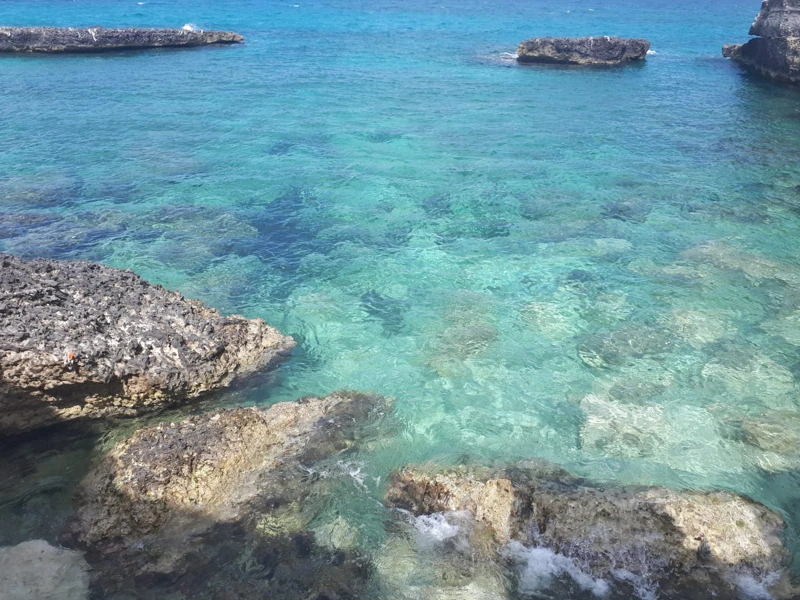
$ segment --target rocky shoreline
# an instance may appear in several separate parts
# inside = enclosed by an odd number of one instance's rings
[[[267,372],[288,356],[296,342],[258,319],[249,320],[239,316],[224,316],[200,302],[184,299],[179,293],[152,286],[133,273],[88,262],[68,262],[42,259],[28,261],[0,252],[0,434],[8,435],[71,420],[134,416],[199,397],[250,374]]]
[[[244,37],[232,32],[183,29],[108,28],[100,27],[78,28],[40,27],[0,27],[0,52],[35,53],[84,53],[171,47],[191,47],[216,44],[232,44],[242,42]]]
[[[520,43],[517,50],[517,62],[525,64],[535,63],[550,64],[597,65],[618,65],[626,62],[644,60],[650,47],[650,42],[643,39],[629,39],[606,36],[588,37],[546,37],[532,38]]]
[[[722,52],[724,56],[773,79],[796,83],[800,83],[800,0],[764,0],[760,10],[748,33],[756,37],[743,44],[730,44],[723,46]]]

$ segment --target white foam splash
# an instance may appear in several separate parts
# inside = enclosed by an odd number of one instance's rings
[[[504,553],[522,566],[519,588],[521,592],[531,594],[540,594],[552,586],[553,579],[565,576],[569,577],[582,589],[600,598],[608,596],[610,592],[610,585],[601,578],[594,578],[580,569],[572,559],[542,547],[528,548],[516,541],[512,541],[504,548]]]
[[[647,53],[649,55],[654,55],[658,53],[654,50],[648,50]]]
[[[200,32],[202,31],[197,25],[190,23],[186,23],[182,28],[183,30],[193,32]]]
[[[760,578],[748,573],[742,573],[738,574],[733,578],[733,582],[744,594],[748,598],[755,600],[774,600],[774,597],[769,593],[768,588],[776,583],[780,577],[780,573],[774,572]]]
[[[468,552],[470,548],[469,543],[469,536],[473,523],[471,513],[464,511],[452,511],[454,512],[435,513],[414,517],[412,521],[415,541],[419,549],[429,551],[446,544],[452,549],[462,552]]]

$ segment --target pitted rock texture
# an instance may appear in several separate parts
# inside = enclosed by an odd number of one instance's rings
[[[236,377],[269,369],[289,353],[295,342],[261,321],[235,316],[226,317],[196,301],[184,299],[179,293],[148,284],[134,273],[91,263],[44,260],[26,261],[0,252],[0,434],[11,434],[81,417],[131,416],[198,396],[231,383]]]
[[[750,35],[766,38],[777,38],[800,37],[800,0],[763,0],[761,8],[749,31]]]
[[[780,516],[762,505],[729,492],[679,491],[656,487],[606,487],[577,478],[545,462],[520,464],[507,468],[468,466],[433,472],[429,467],[409,468],[392,474],[386,494],[386,504],[421,514],[468,510],[478,523],[492,532],[498,543],[519,542],[530,547],[544,547],[569,557],[584,571],[612,582],[620,569],[659,588],[664,597],[739,599],[735,581],[742,576],[773,583],[771,592],[775,598],[794,598],[785,569],[789,555],[780,538],[785,526]]]
[[[311,518],[302,513],[315,503],[311,489],[321,478],[312,476],[314,463],[353,447],[365,425],[381,419],[391,408],[386,398],[352,392],[339,392],[323,398],[306,397],[296,402],[277,403],[266,410],[243,408],[221,410],[137,431],[103,457],[81,483],[76,498],[77,511],[64,530],[63,543],[86,551],[97,590],[125,589],[142,597],[215,598],[219,589],[240,586],[249,592],[236,598],[318,598],[308,590],[323,583],[316,578],[327,569],[345,568],[350,575],[339,573],[339,583],[347,588],[352,573],[361,569],[355,556],[345,553],[337,558],[317,544],[314,534],[304,528]],[[253,575],[224,566],[235,563],[257,572]],[[249,564],[257,554],[264,563]],[[277,581],[287,577],[287,591]],[[341,595],[341,590],[328,597],[360,597]]]
[[[79,28],[35,27],[0,27],[0,52],[82,53],[169,47],[185,47],[215,44],[230,44],[243,41],[243,36],[232,32],[214,31],[192,31],[184,29],[105,28],[101,27]]]
[[[645,58],[650,46],[650,42],[643,39],[627,39],[616,37],[599,36],[589,37],[555,38],[551,37],[533,38],[519,44],[517,51],[518,63],[545,63],[587,65],[615,65],[630,61],[641,60]]]
[[[793,83],[800,83],[800,0],[765,0],[749,31],[750,35],[760,36],[740,45],[730,44],[723,46],[723,55],[767,77]]]

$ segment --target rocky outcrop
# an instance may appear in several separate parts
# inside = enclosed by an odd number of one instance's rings
[[[225,317],[198,301],[186,300],[179,293],[152,286],[133,273],[92,263],[45,260],[26,261],[0,252],[0,434],[10,434],[73,419],[136,415],[226,386],[237,377],[269,369],[288,354],[295,342],[261,321],[235,316]]]
[[[161,597],[173,593],[192,598],[213,597],[220,587],[246,586],[247,595],[229,597],[317,598],[309,592],[330,585],[339,590],[328,597],[342,597],[340,588],[363,576],[363,563],[353,555],[323,548],[306,527],[315,516],[313,464],[351,447],[364,426],[390,410],[385,398],[343,391],[323,398],[303,398],[297,402],[277,403],[264,412],[253,407],[222,410],[141,430],[112,449],[85,478],[77,495],[78,512],[65,528],[64,543],[87,551],[95,584],[107,591],[126,586],[145,597]],[[242,571],[219,568],[218,561],[241,562]],[[327,569],[336,583],[327,582],[321,575]],[[258,573],[246,572],[245,564],[255,560],[250,567]],[[268,577],[260,560],[270,564]],[[275,582],[286,577],[285,587]]]
[[[740,45],[729,44],[723,47],[723,55],[732,59],[768,77],[800,84],[800,0],[763,0],[760,11],[750,29],[750,35],[760,36]]]
[[[10,547],[0,548],[0,597],[4,600],[84,600],[89,597],[89,583],[88,566],[80,552],[55,547],[42,540],[32,540]]]
[[[616,37],[600,36],[594,37],[552,38],[548,37],[530,39],[519,44],[517,51],[517,60],[521,63],[545,63],[587,65],[615,65],[630,61],[641,60],[645,58],[650,46],[650,42],[643,39],[627,39]]]
[[[499,545],[519,556],[520,550],[543,549],[553,562],[568,561],[575,580],[595,581],[594,585],[612,588],[615,596],[632,597],[646,588],[659,589],[663,597],[698,598],[739,598],[739,586],[760,586],[778,598],[793,598],[785,570],[788,553],[780,540],[784,525],[780,516],[754,501],[728,492],[679,491],[655,487],[607,487],[581,480],[546,463],[526,463],[507,468],[462,467],[436,472],[425,468],[405,470],[392,474],[385,502],[418,515],[454,511],[469,511],[478,525],[490,531]]]
[[[101,27],[79,28],[33,27],[0,27],[0,52],[82,53],[169,47],[185,47],[215,44],[229,44],[243,41],[243,36],[231,32],[182,29],[105,28]]]

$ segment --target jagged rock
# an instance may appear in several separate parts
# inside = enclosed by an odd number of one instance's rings
[[[615,597],[625,597],[625,590],[649,588],[660,590],[661,597],[738,599],[738,586],[756,584],[769,589],[774,598],[793,598],[786,569],[788,553],[780,538],[785,525],[779,515],[752,500],[727,492],[679,491],[656,487],[608,487],[579,479],[545,462],[527,462],[504,468],[466,466],[436,472],[424,467],[401,470],[391,475],[386,496],[387,504],[419,514],[469,510],[478,525],[492,531],[503,552],[519,555],[522,550],[541,549],[559,570],[568,572],[582,587],[611,588]]]
[[[723,45],[723,56],[728,57],[768,77],[800,84],[800,0],[763,0],[760,10],[749,31],[750,35],[760,36],[740,45]]]
[[[214,44],[229,44],[243,41],[243,36],[230,32],[181,29],[107,28],[100,27],[80,28],[34,27],[0,27],[0,52],[82,53],[140,49],[164,47],[195,46]]]
[[[111,450],[84,479],[77,495],[78,510],[61,537],[65,544],[86,550],[96,585],[105,590],[124,589],[155,595],[170,591],[194,598],[211,598],[220,586],[232,589],[250,586],[248,594],[230,597],[307,598],[311,587],[319,592],[326,584],[321,574],[318,582],[312,573],[329,572],[333,588],[340,590],[365,579],[368,566],[353,549],[324,547],[307,528],[314,515],[312,464],[351,447],[362,425],[388,411],[388,402],[380,397],[342,391],[323,398],[304,398],[296,402],[278,403],[264,411],[253,408],[228,409],[140,430]],[[241,569],[214,568],[220,561],[241,564]]]
[[[800,37],[800,0],[763,0],[760,11],[751,26],[749,34],[766,38],[777,38]]]
[[[88,566],[80,552],[55,547],[42,540],[31,540],[12,547],[0,547],[0,597],[4,600],[87,600],[89,592],[89,583]]]
[[[236,377],[270,369],[289,353],[295,342],[259,319],[249,320],[239,316],[222,317],[217,311],[158,286],[151,286],[133,273],[91,263],[44,260],[25,261],[0,252],[0,434],[11,434],[82,417],[130,416],[190,398],[229,384]]]
[[[770,78],[796,83],[800,83],[800,36],[791,38],[754,38],[732,51],[730,58]]]
[[[521,63],[547,63],[589,65],[614,65],[630,61],[644,59],[650,47],[650,42],[643,39],[626,39],[617,37],[600,36],[596,37],[551,38],[547,37],[530,39],[519,44],[517,51],[517,60]]]

